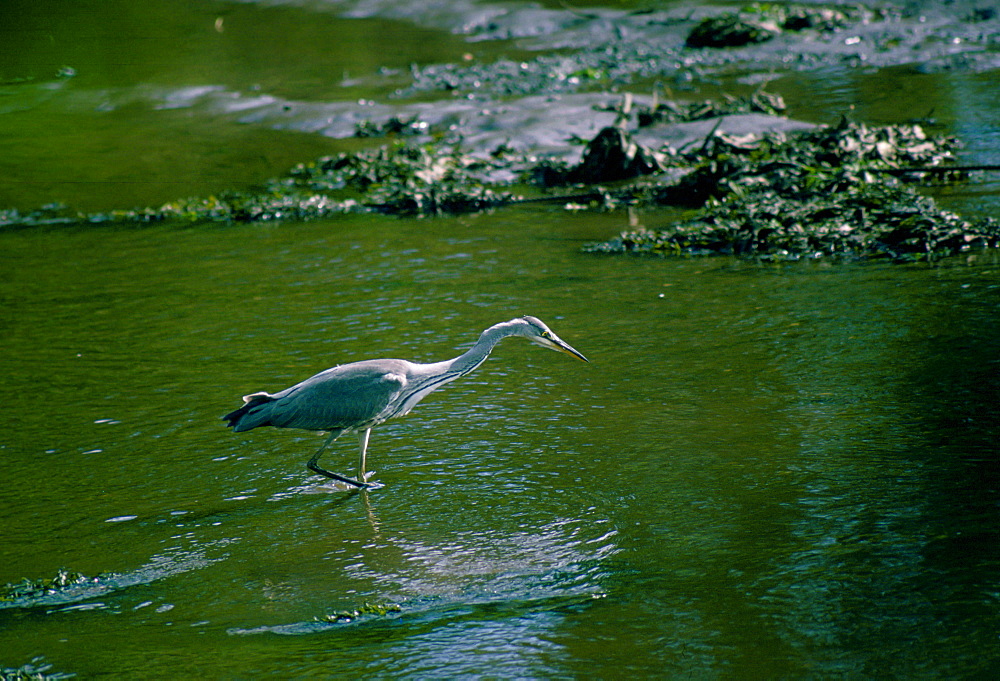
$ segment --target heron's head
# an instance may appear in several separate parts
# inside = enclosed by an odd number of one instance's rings
[[[541,346],[564,353],[586,362],[590,361],[583,355],[557,336],[543,321],[531,316],[526,316],[521,318],[525,325],[525,336],[534,343]]]

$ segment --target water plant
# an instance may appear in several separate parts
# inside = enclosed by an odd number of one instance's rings
[[[350,623],[364,617],[385,617],[402,611],[402,607],[394,603],[374,604],[366,602],[357,608],[349,610],[334,611],[316,618],[316,622],[329,623]]]
[[[632,229],[584,249],[592,253],[736,254],[773,259],[827,256],[884,257],[899,261],[924,260],[1000,245],[1000,227],[995,219],[961,217],[942,208],[916,188],[917,181],[963,182],[968,174],[953,170],[957,138],[929,134],[919,125],[870,126],[843,119],[839,124],[789,132],[725,133],[717,129],[724,118],[741,114],[777,115],[786,107],[780,97],[760,90],[747,96],[683,104],[653,97],[651,104],[633,105],[629,95],[616,107],[617,121],[586,141],[578,164],[498,148],[490,155],[466,153],[458,144],[401,139],[396,131],[405,121],[365,129],[396,138],[382,146],[305,161],[257,188],[175,200],[158,207],[79,215],[56,203],[25,214],[12,210],[0,212],[0,227],[71,223],[230,222],[303,221],[352,211],[417,216],[480,211],[530,201],[555,201],[604,209],[673,206],[689,210],[684,218],[655,229]],[[719,121],[708,135],[677,148],[649,143],[663,126],[708,119]],[[523,190],[533,185],[541,194],[525,199],[512,192],[517,182]],[[643,130],[645,144],[638,143],[633,130]]]
[[[53,577],[34,579],[25,578],[18,582],[10,583],[0,587],[0,603],[35,599],[42,596],[52,594],[73,587],[88,584],[95,582],[97,578],[91,578],[81,573],[62,568],[61,567]]]
[[[10,668],[0,667],[0,681],[59,681],[75,677],[75,674],[51,672],[52,664],[43,664],[43,657],[36,657],[31,662],[16,668]]]
[[[886,257],[896,260],[931,260],[953,254],[1000,245],[1000,223],[991,219],[966,219],[938,207],[932,199],[919,193],[908,179],[936,172],[951,160],[958,141],[951,137],[927,135],[919,125],[872,127],[844,120],[838,125],[787,134],[776,133],[737,138],[713,133],[700,148],[676,156],[673,163],[690,168],[677,182],[664,186],[645,185],[618,200],[631,205],[670,204],[697,208],[688,218],[656,230],[643,228],[626,231],[608,241],[586,246],[587,252],[686,254],[726,253],[775,258],[792,258],[843,255],[858,257]]]

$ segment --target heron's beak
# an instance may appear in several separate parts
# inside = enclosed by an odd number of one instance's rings
[[[537,337],[532,339],[532,341],[544,347],[558,351],[576,358],[585,362],[589,362],[586,357],[553,334],[550,338]]]

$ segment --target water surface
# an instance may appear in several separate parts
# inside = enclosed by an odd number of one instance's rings
[[[19,666],[35,658],[81,678],[223,678],[324,676],[584,678],[653,677],[988,677],[997,665],[999,544],[1000,261],[989,253],[929,267],[823,262],[765,264],[720,258],[659,260],[586,256],[579,247],[627,228],[630,216],[535,207],[421,221],[357,215],[303,224],[53,228],[0,233],[0,339],[5,347],[1,583],[53,576],[61,566],[100,579],[50,596],[0,606],[0,667]],[[207,87],[317,101],[385,94],[393,83],[378,67],[451,60],[464,45],[449,32],[278,6],[155,2],[123,29],[133,54],[100,38],[115,26],[74,14],[19,11],[53,36],[54,55],[5,62],[36,81],[5,87],[4,205],[28,209],[54,199],[93,209],[147,204],[254,182],[349,142],[217,118],[197,107],[156,108],[134,93]],[[302,431],[229,432],[219,419],[248,392],[280,389],[337,363],[381,356],[433,362],[460,354],[492,323],[525,314],[537,315],[592,361],[587,365],[514,339],[502,343],[481,369],[425,399],[410,415],[374,430],[368,458],[385,488],[366,494],[323,491],[304,463],[323,440]],[[790,76],[774,84],[807,119],[832,121],[851,100],[876,122],[899,122],[913,105],[892,112],[868,75],[829,80]],[[944,130],[964,135],[984,163],[998,123],[981,78],[958,75],[935,91]],[[357,445],[347,437],[323,456],[329,469],[353,473]],[[260,55],[294,29],[300,51],[270,63]],[[995,191],[954,199],[973,212],[996,213]],[[400,611],[322,622],[367,605],[397,604]],[[933,76],[900,72],[893,83],[943,83]],[[634,218],[654,230],[673,217],[649,212]],[[50,74],[65,63],[78,73],[61,81]]]
[[[407,222],[365,217],[301,225],[29,231],[3,234],[7,436],[2,448],[7,487],[0,581],[51,575],[61,566],[104,578],[91,590],[1,612],[6,665],[41,655],[64,671],[165,676],[191,670],[207,676],[298,675],[366,670],[383,675],[612,676],[623,671],[720,675],[936,673],[983,670],[984,651],[996,652],[997,373],[1000,262],[929,268],[839,264],[762,265],[726,260],[602,259],[578,253],[579,242],[612,228],[615,216],[582,219],[551,211]],[[476,373],[434,394],[408,416],[374,430],[369,459],[386,488],[363,494],[319,493],[303,464],[321,440],[300,431],[228,432],[218,418],[249,391],[281,388],[335,363],[385,355],[428,361],[457,355],[489,324],[524,313],[540,316],[593,361],[590,365],[510,339]],[[313,619],[366,604],[399,603],[399,614],[326,627]],[[323,460],[350,473],[357,457],[353,439],[344,439]]]

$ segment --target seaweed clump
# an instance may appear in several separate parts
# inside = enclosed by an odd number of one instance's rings
[[[138,224],[170,221],[184,223],[215,222],[261,222],[281,220],[303,221],[347,213],[376,212],[413,216],[478,211],[514,201],[515,196],[487,185],[487,176],[496,167],[509,166],[511,161],[477,158],[454,149],[432,144],[414,145],[399,141],[387,146],[331,156],[296,165],[284,176],[269,180],[261,187],[247,191],[228,191],[206,197],[179,198],[161,206],[86,214],[74,213],[57,203],[23,214],[16,210],[0,210],[0,227],[79,223],[107,223]]]
[[[325,157],[294,167],[286,178],[270,183],[276,193],[305,193],[309,195],[340,193],[366,210],[406,215],[417,215],[477,211],[513,201],[513,195],[492,189],[486,185],[486,175],[492,167],[490,161],[464,154],[455,149],[437,148],[431,145],[413,146],[398,143],[362,152]]]
[[[430,126],[415,116],[408,118],[397,116],[392,116],[386,122],[381,124],[368,120],[359,122],[355,127],[355,137],[361,138],[394,136],[401,137],[407,137],[425,134]]]
[[[614,123],[587,142],[579,164],[514,152],[505,145],[482,157],[442,143],[413,144],[398,140],[386,146],[321,158],[300,164],[256,190],[182,199],[154,208],[74,215],[55,203],[22,216],[18,211],[0,211],[0,227],[75,223],[223,222],[298,221],[354,212],[417,216],[480,211],[528,201],[559,201],[575,207],[679,206],[690,210],[682,221],[659,230],[635,229],[584,249],[592,253],[737,254],[768,258],[795,258],[840,255],[928,261],[960,252],[1000,246],[1000,227],[995,219],[966,219],[942,209],[912,186],[926,177],[950,181],[962,178],[961,170],[949,166],[959,142],[953,137],[927,135],[919,125],[872,127],[844,120],[838,125],[791,132],[753,132],[741,136],[717,131],[725,117],[748,113],[773,115],[785,109],[779,96],[757,91],[750,96],[690,104],[653,101],[633,108],[631,96],[626,95]],[[708,119],[718,121],[708,137],[690,139],[677,149],[651,141],[663,125]],[[508,191],[520,180],[547,193],[524,200]],[[570,185],[579,193],[555,195],[546,190]],[[642,128],[644,144],[634,138],[630,126]]]
[[[713,17],[706,18],[693,28],[686,40],[686,46],[697,48],[710,47],[714,48],[743,46],[768,41],[784,32],[797,32],[810,29],[822,32],[832,32],[860,21],[868,21],[880,16],[859,5],[809,5],[766,3],[752,3],[735,12],[729,12]]]
[[[725,95],[723,101],[708,100],[686,103],[668,100],[661,102],[655,100],[649,107],[639,106],[636,110],[636,119],[639,127],[646,127],[659,123],[673,123],[703,120],[729,115],[755,113],[771,115],[779,115],[784,113],[787,108],[782,96],[759,89],[750,95],[741,97]]]
[[[41,664],[42,658],[39,657],[34,659],[29,663],[17,668],[4,668],[0,667],[0,681],[59,681],[72,678],[76,675],[56,672],[51,672],[52,664]]]
[[[385,617],[402,611],[402,607],[396,603],[378,604],[372,604],[367,602],[355,609],[331,612],[315,619],[319,622],[333,624],[350,623],[365,617]]]
[[[31,579],[25,578],[19,582],[6,584],[0,588],[0,603],[11,603],[20,601],[31,600],[63,591],[70,588],[93,583],[97,580],[77,572],[60,568],[52,578]]]
[[[991,219],[966,219],[938,207],[932,199],[921,195],[903,179],[909,173],[920,175],[950,159],[958,141],[949,137],[930,138],[918,125],[871,127],[843,121],[840,125],[787,134],[735,137],[715,133],[698,150],[677,156],[680,162],[694,168],[673,185],[644,188],[628,197],[628,202],[679,205],[697,208],[690,218],[662,230],[630,230],[609,241],[584,247],[588,252],[686,254],[724,253],[788,259],[838,255],[890,258],[897,261],[929,260],[969,250],[1000,246],[1000,223]]]

